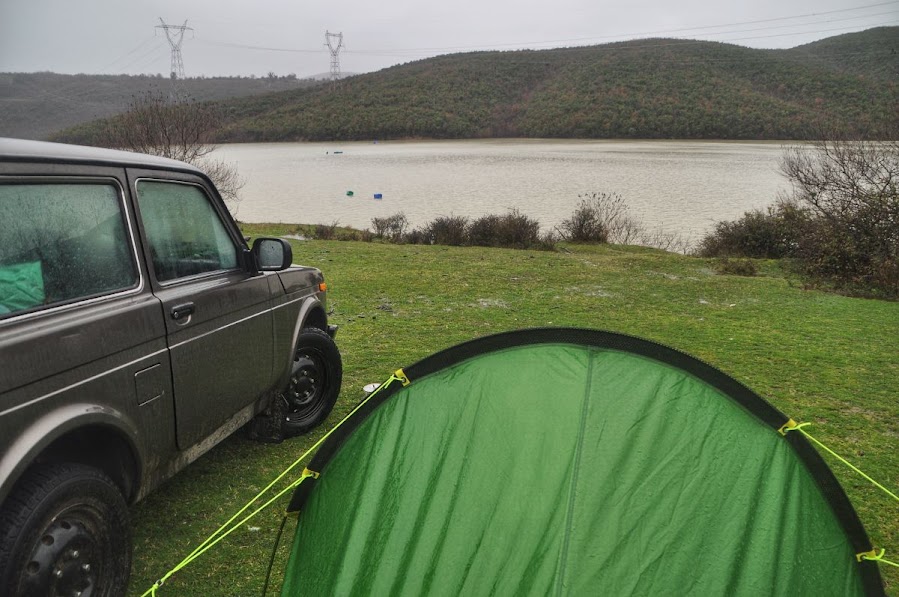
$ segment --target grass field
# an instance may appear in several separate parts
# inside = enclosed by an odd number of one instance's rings
[[[312,434],[276,445],[257,444],[236,436],[222,443],[133,509],[135,532],[135,557],[131,583],[132,595],[140,595],[290,463],[361,399],[363,385],[385,380],[393,371],[439,350],[479,336],[526,327],[567,326],[603,329],[647,338],[689,353],[736,377],[795,420],[814,423],[809,431],[896,493],[899,484],[899,303],[856,299],[806,290],[780,273],[776,263],[760,263],[761,275],[751,278],[715,275],[711,261],[634,247],[566,246],[555,252],[327,241],[294,242],[294,261],[323,269],[328,283],[332,322],[341,326],[337,338],[344,360],[344,387],[337,406],[325,424]],[[157,594],[161,596],[259,595],[285,501],[264,512],[169,581]],[[830,464],[852,500],[876,546],[888,549],[886,558],[899,561],[899,504],[829,457]],[[899,569],[881,566],[890,593],[899,594]],[[273,578],[276,590],[292,530],[289,522]],[[283,234],[287,227],[253,225],[247,234]]]

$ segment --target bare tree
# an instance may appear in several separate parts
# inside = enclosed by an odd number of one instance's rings
[[[810,210],[814,217],[808,236],[800,242],[799,252],[807,270],[811,275],[847,289],[857,288],[891,297],[899,297],[899,140],[897,134],[884,136],[889,141],[852,141],[825,139],[811,145],[786,148],[781,163],[781,171],[792,182],[794,202]]]
[[[172,98],[159,92],[149,92],[132,98],[127,112],[107,120],[101,137],[100,144],[125,150],[161,156],[186,162],[200,168],[212,179],[232,213],[236,215],[240,199],[237,192],[246,184],[233,165],[207,157],[217,146],[210,140],[221,123],[220,111],[213,105],[196,101],[184,96]]]
[[[781,171],[792,183],[796,199],[810,207],[819,215],[831,220],[838,221],[861,210],[885,207],[888,214],[897,208],[896,200],[899,187],[899,140],[885,141],[844,141],[823,139],[809,146],[795,146],[786,149],[781,160]]]
[[[239,192],[245,184],[245,180],[233,165],[221,160],[208,157],[202,157],[189,162],[206,173],[215,184],[219,192],[232,214],[236,217],[240,202]]]

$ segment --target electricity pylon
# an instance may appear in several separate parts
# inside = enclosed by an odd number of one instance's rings
[[[332,34],[326,30],[326,44],[329,49],[331,57],[330,68],[330,77],[332,81],[339,79],[340,75],[339,53],[343,45],[343,34],[341,33]],[[331,40],[336,39],[336,44]]]
[[[184,68],[181,52],[181,47],[185,31],[189,30],[193,31],[193,29],[186,26],[187,19],[182,26],[167,25],[160,16],[161,25],[155,27],[164,30],[171,47],[171,67],[170,76],[172,80],[181,79],[185,79]],[[172,31],[178,31],[174,35]]]

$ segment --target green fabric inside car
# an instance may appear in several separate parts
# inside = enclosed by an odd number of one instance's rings
[[[9,265],[0,265],[0,314],[20,311],[29,309],[44,303],[45,297],[41,261],[34,261]]]

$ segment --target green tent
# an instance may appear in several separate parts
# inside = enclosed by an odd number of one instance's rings
[[[299,515],[282,595],[831,595],[884,594],[877,564],[856,557],[872,548],[858,517],[829,468],[801,434],[778,432],[790,419],[741,384],[708,365],[667,347],[621,335],[587,330],[539,329],[490,336],[445,350],[397,373],[400,380],[382,387],[323,444],[307,468],[319,476],[303,480],[289,507]]]

